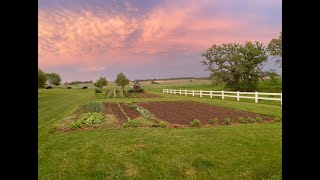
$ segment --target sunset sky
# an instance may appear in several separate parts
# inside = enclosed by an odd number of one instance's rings
[[[95,80],[102,76],[112,81],[119,72],[123,72],[130,80],[139,79],[179,77],[191,76],[196,77],[204,77],[210,74],[201,63],[201,54],[208,48],[214,44],[231,43],[235,42],[242,43],[248,40],[262,42],[266,45],[272,38],[277,38],[282,30],[282,4],[280,0],[175,0],[38,0],[38,63],[40,68],[46,72],[55,72],[60,74],[63,82],[78,80]],[[265,69],[274,68],[280,73],[281,69],[274,66],[274,60],[269,60]]]

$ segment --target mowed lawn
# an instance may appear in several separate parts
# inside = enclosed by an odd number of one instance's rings
[[[70,114],[80,105],[94,100],[94,90],[75,90],[57,89],[47,90],[39,90],[38,99],[38,132],[39,136],[38,149],[38,179],[45,179],[282,179],[282,123],[252,124],[203,128],[186,128],[182,129],[166,128],[126,128],[63,132],[55,132],[54,128],[57,123]],[[206,99],[168,95],[164,95],[163,98],[138,99],[134,100],[130,99],[112,100],[118,101],[183,100],[192,100],[269,115],[281,117],[281,106],[211,99]]]

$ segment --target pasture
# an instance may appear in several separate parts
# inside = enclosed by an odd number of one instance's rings
[[[205,80],[180,80],[181,84],[166,82],[155,84],[141,83],[146,91],[155,96],[151,97],[143,97],[139,96],[120,98],[97,98],[93,86],[87,85],[89,89],[81,90],[74,88],[69,90],[65,87],[50,89],[38,89],[38,179],[282,179],[282,127],[281,122],[274,122],[275,117],[282,118],[281,106],[270,104],[257,104],[250,102],[239,102],[235,101],[163,94],[162,88],[209,88],[210,83]],[[93,101],[102,102],[104,118],[101,123],[77,129],[70,128],[69,124],[81,109],[85,105]],[[262,121],[250,123],[239,123],[238,117],[260,117]],[[198,119],[202,122],[200,127],[190,127],[188,123],[194,119]],[[145,114],[141,113],[132,107],[141,107],[149,111]],[[209,120],[216,116],[220,118],[217,124],[210,124]],[[229,117],[233,119],[231,124],[226,125],[224,120]],[[128,122],[145,122],[132,127]],[[161,122],[165,123],[167,127],[155,126]],[[107,88],[118,88],[111,84]],[[150,121],[148,115],[153,115]]]

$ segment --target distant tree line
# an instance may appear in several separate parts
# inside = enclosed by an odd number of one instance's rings
[[[94,82],[91,80],[89,81],[76,81],[66,82],[63,84],[68,85],[72,85],[85,84],[91,84]]]
[[[154,79],[156,78],[152,79],[136,79],[135,81],[143,82],[144,81],[152,81],[167,80],[174,80],[189,79],[196,79],[200,80],[198,79],[206,80],[210,80],[210,77],[177,77],[175,78],[164,78]]]

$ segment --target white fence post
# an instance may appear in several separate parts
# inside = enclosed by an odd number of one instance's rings
[[[212,98],[212,90],[210,90],[210,98]]]
[[[255,103],[258,103],[258,92],[255,92]]]
[[[193,91],[193,97],[194,95],[194,89]]]
[[[281,107],[282,105],[282,92],[280,93],[281,101]]]
[[[240,98],[239,95],[239,91],[237,91],[237,100],[238,102]]]
[[[200,90],[200,97],[202,97],[202,90]]]
[[[174,94],[176,94],[176,90],[174,88]]]
[[[185,96],[187,96],[187,90],[185,90]]]
[[[181,92],[181,88],[180,91],[180,96],[182,93]]]
[[[222,89],[222,99],[224,99],[224,91]]]

